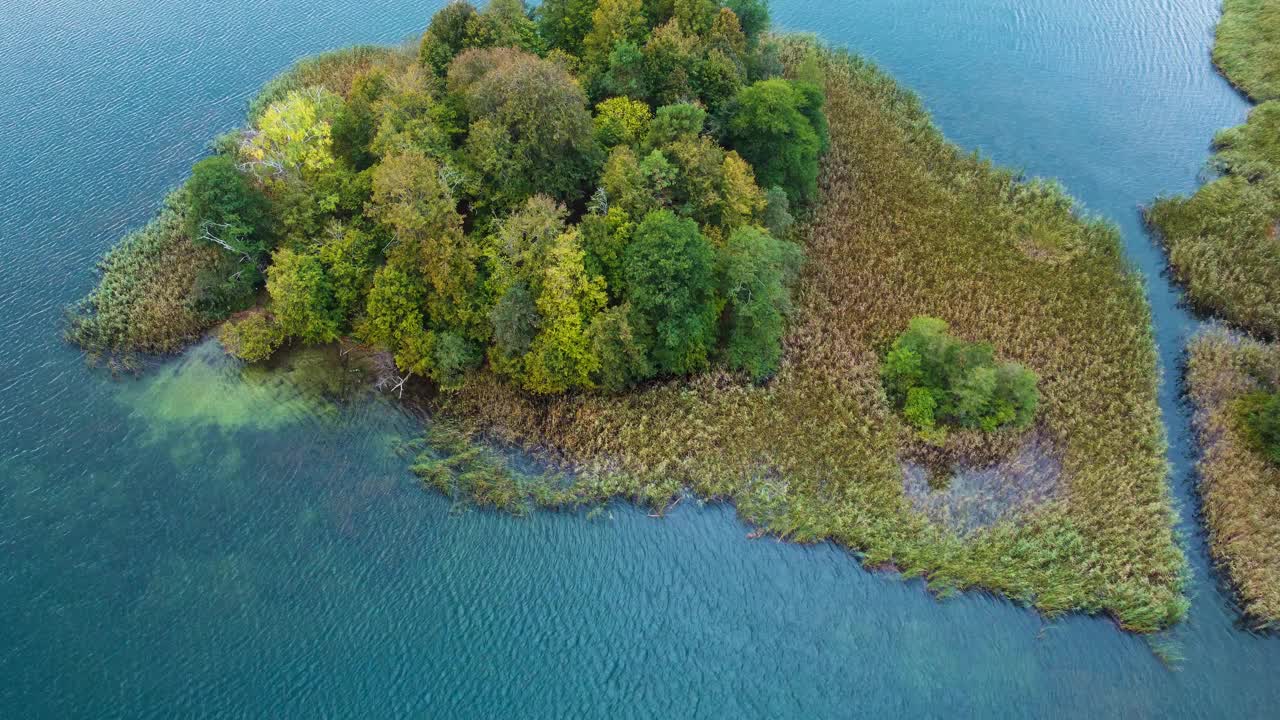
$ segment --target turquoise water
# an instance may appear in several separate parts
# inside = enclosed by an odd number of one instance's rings
[[[1213,130],[1242,121],[1247,108],[1208,64],[1217,0],[1015,0],[775,2],[776,21],[867,53],[922,96],[949,138],[1007,164],[1060,179],[1089,209],[1121,224],[1129,254],[1148,277],[1166,379],[1161,394],[1193,583],[1190,619],[1173,633],[1186,660],[1168,671],[1144,640],[1120,632],[1106,619],[1073,616],[1054,621],[978,592],[937,602],[915,581],[864,571],[842,550],[750,540],[730,509],[684,504],[664,521],[620,505],[599,518],[545,514],[522,520],[480,512],[452,514],[445,499],[421,491],[391,447],[418,423],[378,396],[357,393],[334,403],[331,389],[297,384],[305,372],[242,375],[204,346],[139,381],[113,382],[59,341],[60,309],[93,285],[92,263],[125,229],[142,224],[215,134],[236,124],[253,89],[296,57],[351,42],[393,42],[418,30],[437,3],[404,1],[10,0],[0,10],[0,718],[141,717],[766,717],[946,716],[951,717],[1275,717],[1280,641],[1245,632],[1208,566],[1197,514],[1186,410],[1178,399],[1179,362],[1195,321],[1179,308],[1136,209],[1157,193],[1193,189]]]

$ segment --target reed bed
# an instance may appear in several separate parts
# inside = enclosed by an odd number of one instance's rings
[[[114,370],[137,370],[139,354],[164,354],[177,352],[198,338],[218,320],[197,308],[192,293],[201,274],[212,271],[223,258],[217,247],[197,245],[187,236],[182,215],[185,204],[177,192],[167,198],[161,211],[143,228],[127,235],[102,258],[98,265],[101,276],[96,287],[68,312],[67,339],[85,349],[91,362],[105,361]]]
[[[1280,3],[1275,0],[1224,0],[1222,18],[1217,28],[1213,57],[1214,62],[1231,82],[1257,102],[1280,98]]]
[[[1210,164],[1225,173],[1200,188],[1192,197],[1159,197],[1145,212],[1146,220],[1167,250],[1173,277],[1186,288],[1188,300],[1196,307],[1259,335],[1280,337],[1280,139],[1280,101],[1272,101],[1253,109],[1246,124],[1220,132],[1213,142],[1217,151]]]
[[[1260,626],[1273,627],[1280,623],[1280,468],[1251,446],[1241,422],[1238,404],[1245,395],[1260,391],[1274,391],[1280,378],[1280,346],[1249,338],[1219,326],[1211,326],[1197,335],[1190,345],[1187,372],[1187,391],[1195,407],[1194,423],[1203,450],[1198,465],[1205,523],[1208,529],[1212,555],[1236,589],[1241,609]]]
[[[1115,227],[1074,214],[1071,200],[1051,183],[1030,182],[945,142],[915,96],[857,57],[824,50],[818,54],[826,85],[832,144],[821,175],[821,206],[800,231],[808,253],[782,369],[771,382],[758,386],[721,371],[616,396],[580,395],[538,401],[482,373],[458,393],[440,400],[442,410],[503,441],[538,450],[593,478],[615,478],[597,496],[623,496],[663,508],[687,489],[704,499],[733,501],[744,519],[779,537],[801,542],[834,541],[852,549],[866,566],[894,566],[908,576],[924,576],[938,593],[983,587],[1053,614],[1074,610],[1109,614],[1127,629],[1149,633],[1183,617],[1185,561],[1174,536],[1163,431],[1156,402],[1157,371],[1150,318],[1140,279],[1124,260]],[[1057,455],[1059,492],[995,524],[963,535],[916,510],[904,491],[903,459],[919,441],[887,402],[877,371],[884,350],[917,314],[944,318],[960,338],[993,341],[998,356],[1022,363],[1040,375],[1042,399],[1035,432]],[[814,54],[813,43],[795,38],[785,45],[790,68]]]

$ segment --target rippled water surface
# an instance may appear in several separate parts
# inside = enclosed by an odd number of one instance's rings
[[[1093,211],[1120,223],[1131,258],[1148,276],[1166,378],[1161,394],[1193,583],[1190,619],[1172,634],[1186,659],[1175,673],[1163,667],[1144,640],[1118,632],[1107,620],[1073,616],[1047,624],[1028,610],[976,593],[936,602],[917,583],[865,571],[840,549],[751,541],[730,509],[683,506],[663,522],[621,505],[599,518],[542,514],[523,521],[484,513],[451,514],[446,500],[421,491],[391,447],[418,424],[380,397],[359,394],[336,406],[303,370],[243,375],[205,346],[140,381],[113,383],[59,341],[60,308],[92,287],[92,263],[125,229],[142,224],[212,136],[237,124],[251,91],[298,56],[353,42],[393,42],[421,29],[437,1],[8,0],[0,12],[0,718],[437,716],[442,717],[849,717],[858,716],[1275,717],[1280,641],[1244,632],[1207,566],[1190,465],[1193,450],[1175,379],[1192,319],[1179,308],[1135,208],[1158,193],[1193,189],[1213,130],[1242,121],[1247,107],[1213,71],[1207,59],[1217,0],[847,0],[775,2],[775,19],[786,28],[813,31],[874,58],[923,97],[949,138],[1032,173],[1057,177]]]

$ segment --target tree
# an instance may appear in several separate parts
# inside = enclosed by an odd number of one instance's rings
[[[249,259],[256,263],[267,249],[267,236],[268,202],[264,195],[239,172],[233,159],[224,155],[214,155],[193,165],[192,174],[186,185],[187,211],[185,215],[186,231],[194,241],[213,243],[225,249],[238,259]]]
[[[277,323],[285,336],[298,338],[304,342],[318,344],[332,342],[338,339],[341,319],[337,311],[330,285],[325,275],[323,266],[318,257],[283,248],[276,252],[268,272],[267,286],[271,299],[271,307]]]
[[[702,60],[698,37],[686,33],[678,20],[673,20],[655,29],[644,48],[646,83],[649,93],[649,100],[656,105],[666,105],[696,99],[697,94],[694,85],[694,79]]]
[[[625,303],[597,313],[588,330],[592,351],[598,362],[598,368],[592,379],[596,387],[609,392],[618,392],[652,376],[653,370],[648,360],[648,351],[631,328],[631,306]]]
[[[584,47],[584,39],[592,27],[592,15],[598,5],[598,0],[544,0],[538,8],[537,14],[540,33],[552,49],[558,49],[575,56],[582,56]]]
[[[370,147],[372,156],[383,157],[396,153],[416,150],[434,158],[445,157],[453,146],[453,136],[457,131],[453,109],[447,104],[438,101],[432,87],[432,79],[424,76],[425,71],[416,66],[409,66],[402,72],[387,79],[382,101],[377,106],[378,111],[376,133]]]
[[[483,187],[475,199],[503,209],[515,207],[533,194],[546,193],[564,202],[578,199],[597,170],[600,157],[585,93],[562,67],[529,54],[508,51],[472,50],[459,57],[450,71],[449,86],[462,94],[472,123],[486,123],[487,143],[496,142],[501,151],[472,159],[480,175],[496,178],[494,183]],[[476,68],[482,72],[472,81]]]
[[[440,166],[419,151],[412,150],[385,157],[373,172],[373,193],[368,212],[383,224],[392,237],[387,252],[389,262],[420,273],[426,283],[429,320],[436,326],[460,329],[472,322],[470,295],[475,279],[475,250],[463,234],[462,221],[450,190],[441,178]]]
[[[319,250],[319,257],[324,267],[326,277],[332,289],[335,307],[339,317],[349,318],[358,310],[363,308],[375,269],[374,262],[379,248],[378,237],[357,227],[334,224],[328,229],[327,237]]]
[[[648,214],[637,228],[632,242],[627,248],[624,261],[624,278],[627,300],[632,308],[631,325],[643,345],[649,348],[649,359],[658,374],[681,375],[705,368],[715,338],[719,304],[715,291],[714,250],[694,221],[680,218],[665,209]]]
[[[590,32],[584,37],[584,58],[589,67],[598,68],[604,67],[613,49],[621,42],[643,42],[647,28],[643,11],[642,0],[600,0],[592,15],[592,26]]]
[[[663,147],[679,140],[695,138],[701,135],[706,123],[707,114],[704,109],[693,103],[683,102],[659,107],[651,126],[648,141],[652,147]]]
[[[773,237],[758,228],[745,227],[732,232],[719,254],[718,259],[721,291],[726,301],[725,315],[726,337],[724,351],[725,362],[730,368],[747,371],[753,379],[760,380],[775,372],[780,362],[787,318],[792,308],[789,287],[802,263],[802,253],[796,245]]]
[[[266,311],[259,309],[248,312],[243,316],[224,323],[219,332],[218,339],[228,354],[248,362],[260,362],[266,360],[280,347],[284,340],[284,335],[280,328]]]
[[[768,5],[768,0],[724,0],[724,4],[735,14],[739,21],[741,29],[751,43],[755,43],[758,39],[770,26],[770,15]]]
[[[470,48],[518,48],[535,54],[543,51],[543,40],[539,37],[537,25],[528,17],[522,0],[490,0],[484,11],[469,18],[467,22],[466,35],[466,46]]]
[[[636,146],[646,135],[653,115],[646,103],[625,97],[614,97],[599,103],[596,108],[595,125],[596,136],[604,147],[611,147],[621,144]]]
[[[767,196],[756,183],[753,170],[749,164],[734,151],[725,152],[721,170],[723,199],[721,220],[726,229],[732,230],[755,223],[765,212],[768,203]],[[785,226],[782,233],[774,236],[780,238],[785,237]]]
[[[571,389],[591,387],[591,378],[599,367],[599,361],[593,352],[588,330],[591,319],[607,304],[602,281],[587,275],[584,264],[584,254],[573,230],[558,237],[548,251],[536,304],[540,318],[540,328],[525,359],[524,388],[539,394],[557,394]]]
[[[728,142],[754,167],[758,180],[766,186],[776,185],[785,189],[792,203],[805,203],[817,198],[818,163],[826,141],[820,131],[825,129],[825,119],[821,127],[816,128],[814,118],[821,117],[822,92],[780,79],[759,81],[738,93],[726,127]]]
[[[435,14],[422,38],[419,53],[420,62],[429,67],[438,75],[443,75],[455,57],[466,47],[468,23],[477,12],[471,3],[460,0],[454,0]]]
[[[649,94],[644,53],[639,43],[625,39],[615,44],[608,54],[607,62],[597,81],[600,94],[607,96],[625,96],[638,99],[648,98]]]
[[[358,171],[372,166],[377,158],[370,148],[378,129],[379,116],[377,104],[387,90],[386,72],[379,68],[360,73],[354,81],[346,102],[335,117],[332,126],[333,147],[335,155],[345,159]]]
[[[928,317],[917,317],[894,343],[881,368],[881,374],[889,399],[903,409],[908,421],[923,431],[933,431],[936,423],[990,432],[1003,427],[1026,428],[1033,420],[1039,398],[1036,374],[1016,362],[997,363],[991,345],[961,341],[949,335],[945,321]]]
[[[256,128],[246,132],[240,148],[245,164],[264,180],[277,182],[315,177],[333,165],[331,122],[342,106],[342,99],[328,90],[313,87],[303,90],[290,91],[282,101],[271,104],[259,119]]]

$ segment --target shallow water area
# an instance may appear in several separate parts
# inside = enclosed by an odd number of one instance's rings
[[[1176,380],[1186,339],[1195,326],[1162,273],[1162,258],[1141,226],[1136,207],[1159,193],[1193,189],[1214,130],[1242,122],[1248,106],[1214,73],[1207,56],[1219,7],[1215,0],[1085,2],[1022,0],[773,2],[775,22],[865,53],[922,96],[948,137],[997,161],[1058,179],[1093,212],[1120,223],[1128,254],[1148,279],[1165,379],[1160,392],[1191,575],[1190,619],[1170,634],[1185,659],[1171,672],[1143,639],[1119,632],[1108,619],[1070,616],[1049,622],[1011,602],[973,591],[939,602],[918,581],[865,571],[842,549],[752,539],[731,508],[685,502],[661,521],[619,503],[589,522],[582,514],[537,513],[525,520],[481,511],[458,513],[409,474],[395,444],[420,432],[421,423],[377,392],[339,393],[296,364],[249,374],[205,344],[135,380],[113,381],[59,341],[60,309],[91,287],[93,261],[127,229],[141,225],[217,133],[237,125],[255,88],[298,56],[357,42],[393,42],[419,32],[438,3],[382,0],[360,3],[18,0],[0,8],[0,253],[0,717],[638,717],[883,716],[1030,717],[1269,717],[1280,700],[1280,639],[1249,634],[1208,567],[1190,465],[1194,450]]]

